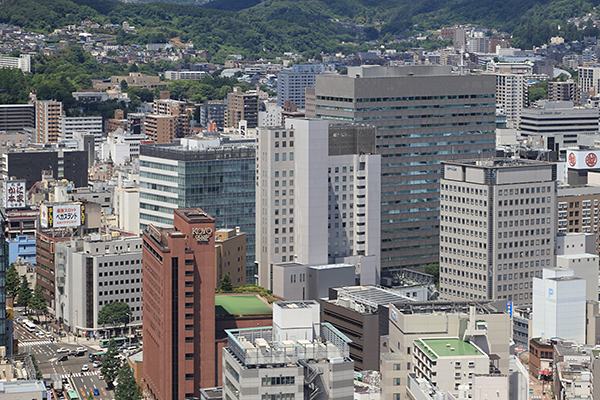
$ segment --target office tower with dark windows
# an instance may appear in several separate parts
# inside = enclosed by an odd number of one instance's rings
[[[440,217],[440,297],[449,300],[507,300],[516,305],[531,304],[533,291],[532,284],[534,277],[541,277],[543,268],[553,268],[557,262],[554,253],[556,237],[556,164],[528,160],[498,159],[487,159],[459,162],[442,162]]]
[[[246,234],[247,244],[246,263],[249,283],[254,283],[255,225],[255,150],[253,145],[231,145],[212,147],[206,144],[211,140],[193,139],[181,139],[171,144],[140,145],[140,231],[144,230],[149,224],[162,228],[169,228],[173,226],[173,210],[182,207],[200,207],[215,218],[217,228],[238,228]]]
[[[388,269],[422,266],[439,261],[439,185],[441,161],[489,157],[495,146],[495,77],[486,75],[452,75],[450,67],[392,67],[364,66],[348,68],[347,76],[319,75],[314,89],[307,89],[306,116],[340,121],[357,122],[376,126],[377,151],[381,156],[381,268]]]

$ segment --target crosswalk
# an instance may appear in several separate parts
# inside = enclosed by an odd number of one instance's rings
[[[60,376],[61,380],[63,378],[67,378],[71,377],[76,378],[74,377],[91,376],[98,375],[98,371],[88,371],[86,372],[76,372],[71,374],[73,375],[66,373],[68,374],[61,374]]]
[[[19,346],[23,347],[24,346],[33,346],[46,345],[54,342],[50,341],[51,340],[30,340],[28,341],[23,341],[19,342]]]

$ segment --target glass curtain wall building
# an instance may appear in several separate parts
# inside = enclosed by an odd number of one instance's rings
[[[162,228],[171,228],[173,224],[173,210],[179,208],[199,207],[216,219],[216,229],[240,227],[241,231],[246,233],[247,243],[247,283],[253,283],[255,279],[254,263],[255,257],[255,148],[251,145],[232,145],[207,148],[190,148],[177,141],[171,144],[141,145],[140,150],[140,230],[144,231],[149,224]]]
[[[488,158],[495,149],[495,77],[488,75],[459,75],[451,73],[451,67],[435,66],[395,67],[363,66],[348,68],[348,75],[318,75],[315,87],[306,89],[306,116],[339,121],[355,122],[377,126],[376,140],[377,152],[381,157],[381,270],[423,266],[439,262],[439,201],[441,161]]]

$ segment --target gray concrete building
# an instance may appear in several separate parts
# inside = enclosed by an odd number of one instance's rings
[[[256,218],[258,279],[259,285],[275,291],[284,283],[275,272],[274,264],[295,263],[316,266],[324,266],[328,264],[350,264],[355,266],[363,284],[378,284],[380,240],[380,169],[381,157],[375,153],[375,132],[372,127],[348,124],[330,125],[328,121],[303,119],[287,119],[286,126],[258,128]],[[287,299],[305,299],[310,297],[295,297]]]
[[[324,64],[295,64],[290,68],[282,70],[277,76],[277,105],[284,108],[286,101],[296,105],[298,109],[305,109],[305,87],[314,87],[316,76],[324,73]]]
[[[495,77],[490,75],[452,75],[450,67],[430,66],[396,67],[363,66],[348,68],[348,75],[331,76],[325,75],[317,76],[314,89],[307,89],[306,116],[341,121],[358,122],[376,126],[377,153],[381,155],[381,269],[420,266],[438,262],[440,161],[485,157],[494,151],[496,113],[495,98]]]
[[[273,308],[273,327],[267,327],[227,330],[227,347],[223,349],[223,393],[225,398],[232,399],[263,400],[351,400],[353,396],[353,361],[349,356],[349,345],[352,341],[328,323],[319,323],[319,304],[313,300],[308,302],[276,302]]]
[[[502,159],[488,159],[478,161],[442,162],[440,222],[440,298],[451,300],[468,300],[503,299],[512,301],[515,305],[530,304],[532,300],[532,279],[540,276],[543,268],[554,268],[556,261],[554,254],[556,231],[556,164],[526,160]]]

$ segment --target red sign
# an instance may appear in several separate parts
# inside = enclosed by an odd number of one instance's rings
[[[569,164],[571,167],[575,166],[576,162],[576,157],[575,153],[570,153],[568,157],[568,160]]]
[[[597,159],[598,161],[596,154],[592,153],[588,153],[585,158],[585,162],[588,167],[594,167],[597,163]]]

